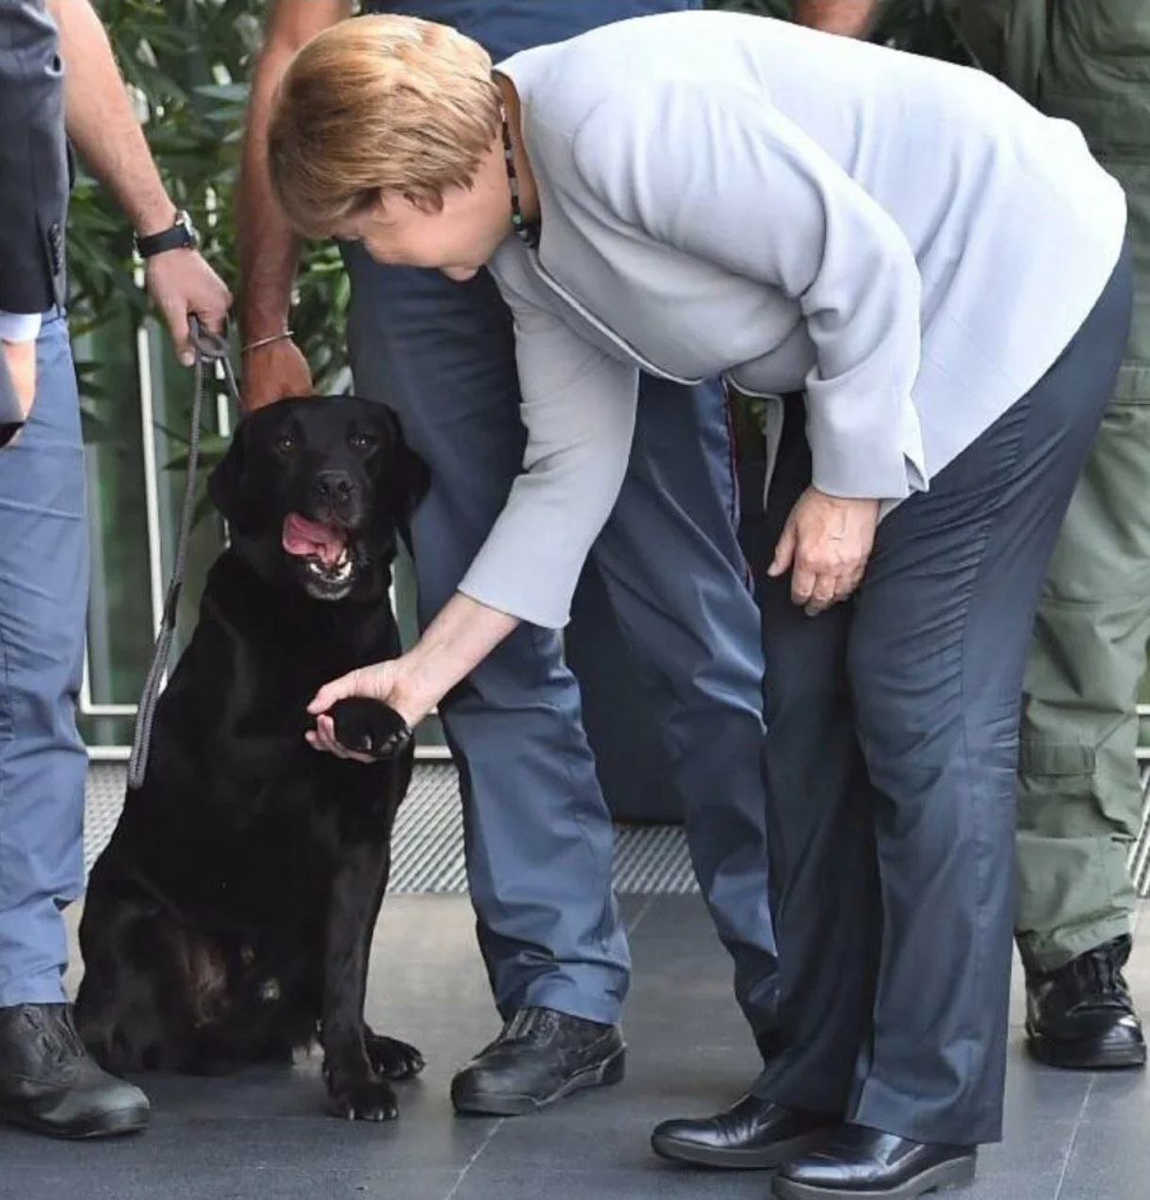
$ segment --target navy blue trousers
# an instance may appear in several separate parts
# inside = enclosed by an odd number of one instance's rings
[[[772,791],[770,838],[780,959],[780,1021],[755,1093],[782,1103],[844,1115],[854,1122],[924,1142],[971,1144],[1000,1138],[1014,907],[1016,770],[1023,670],[1039,595],[1060,523],[1106,407],[1125,345],[1132,303],[1128,253],[1078,335],[1038,384],[933,480],[931,491],[911,497],[882,523],[863,586],[854,601],[811,620],[789,601],[789,579],[767,583],[763,597],[768,689],[768,770]],[[801,401],[789,403],[780,456],[768,499],[767,540],[776,539],[794,501],[811,479]]]
[[[774,941],[769,917],[759,619],[735,533],[731,451],[724,397],[717,387],[688,388],[644,380],[630,468],[615,512],[595,546],[587,569],[598,572],[641,670],[635,682],[661,731],[669,781],[684,810],[695,869],[721,936],[734,957],[738,997],[755,1031],[769,1027],[773,1014]],[[524,1005],[543,1005],[596,1021],[617,1021],[630,976],[627,943],[611,889],[613,830],[580,718],[580,695],[555,631],[524,625],[478,669],[441,712],[463,785],[468,873],[480,941],[497,1005],[504,1017]],[[510,313],[487,273],[462,287],[433,272],[381,268],[355,249],[348,256],[353,282],[350,346],[357,391],[395,407],[409,442],[431,466],[432,490],[416,514],[412,529],[421,621],[429,621],[450,598],[501,509],[522,461],[523,442]]]
[[[87,757],[76,728],[75,705],[81,681],[88,585],[88,555],[84,472],[79,407],[66,323],[58,314],[47,314],[37,346],[38,390],[30,419],[16,443],[0,451],[0,1005],[61,1002],[68,944],[61,909],[83,889],[82,828]]]

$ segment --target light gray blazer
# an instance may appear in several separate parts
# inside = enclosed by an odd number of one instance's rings
[[[1102,291],[1122,248],[1126,210],[1120,186],[1095,163],[1074,125],[1044,117],[1000,84],[980,73],[753,16],[691,11],[637,19],[516,55],[499,65],[522,97],[525,142],[541,194],[542,238],[538,254],[509,237],[488,265],[514,315],[527,444],[523,472],[460,589],[483,603],[543,626],[562,627],[581,567],[621,488],[633,431],[639,370],[685,382],[725,375],[744,391],[767,396],[805,388],[815,487],[835,496],[880,498],[884,513],[939,471],[1036,383],[1064,349]]]

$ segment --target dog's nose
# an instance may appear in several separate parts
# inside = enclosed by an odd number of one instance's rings
[[[333,513],[345,513],[351,504],[355,493],[355,485],[352,477],[348,471],[331,469],[318,472],[312,481],[311,488],[312,499],[318,505],[326,508]]]

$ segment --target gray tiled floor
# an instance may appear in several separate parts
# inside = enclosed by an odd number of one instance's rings
[[[157,1108],[154,1126],[145,1137],[108,1144],[62,1145],[0,1127],[0,1200],[369,1200],[595,1200],[610,1197],[658,1200],[767,1197],[769,1183],[760,1175],[713,1175],[674,1169],[651,1158],[646,1141],[651,1124],[666,1115],[707,1112],[731,1100],[753,1072],[755,1057],[729,993],[727,964],[696,897],[625,897],[636,971],[628,1012],[629,1075],[622,1087],[581,1097],[538,1117],[508,1121],[453,1118],[446,1093],[451,1074],[496,1029],[465,899],[454,897],[396,897],[387,902],[377,939],[368,1011],[376,1027],[419,1044],[430,1061],[423,1079],[401,1088],[402,1119],[388,1126],[358,1125],[326,1118],[316,1059],[289,1069],[260,1069],[226,1081],[152,1077],[147,1082]],[[1069,1075],[1038,1067],[1023,1056],[1016,1024],[1008,1073],[1007,1140],[986,1150],[971,1200],[1142,1200],[1150,1193],[1150,1086],[1145,1075]],[[1143,1008],[1150,1011],[1150,944],[1137,950],[1131,973]],[[1016,985],[1014,1020],[1021,1013]]]

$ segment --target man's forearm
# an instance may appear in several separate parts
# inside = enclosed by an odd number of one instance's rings
[[[266,140],[274,92],[292,56],[273,45],[266,48],[260,59],[252,83],[236,208],[236,220],[240,275],[239,317],[243,338],[248,342],[282,332],[287,326],[291,292],[298,259],[298,242],[272,191],[268,167]]]
[[[797,0],[794,9],[794,19],[798,23],[828,32],[853,37],[864,37],[870,33],[877,19],[882,0]]]
[[[256,67],[251,87],[236,212],[241,288],[239,315],[244,339],[250,341],[280,333],[286,326],[298,256],[298,242],[273,193],[268,167],[267,134],[276,90],[295,52],[314,35],[351,13],[351,0],[279,0],[270,14],[266,44]]]
[[[59,27],[61,54],[65,67],[67,132],[88,168],[111,192],[137,232],[144,235],[164,230],[172,225],[175,211],[154,162],[114,58],[106,33],[89,0],[48,0]]]

